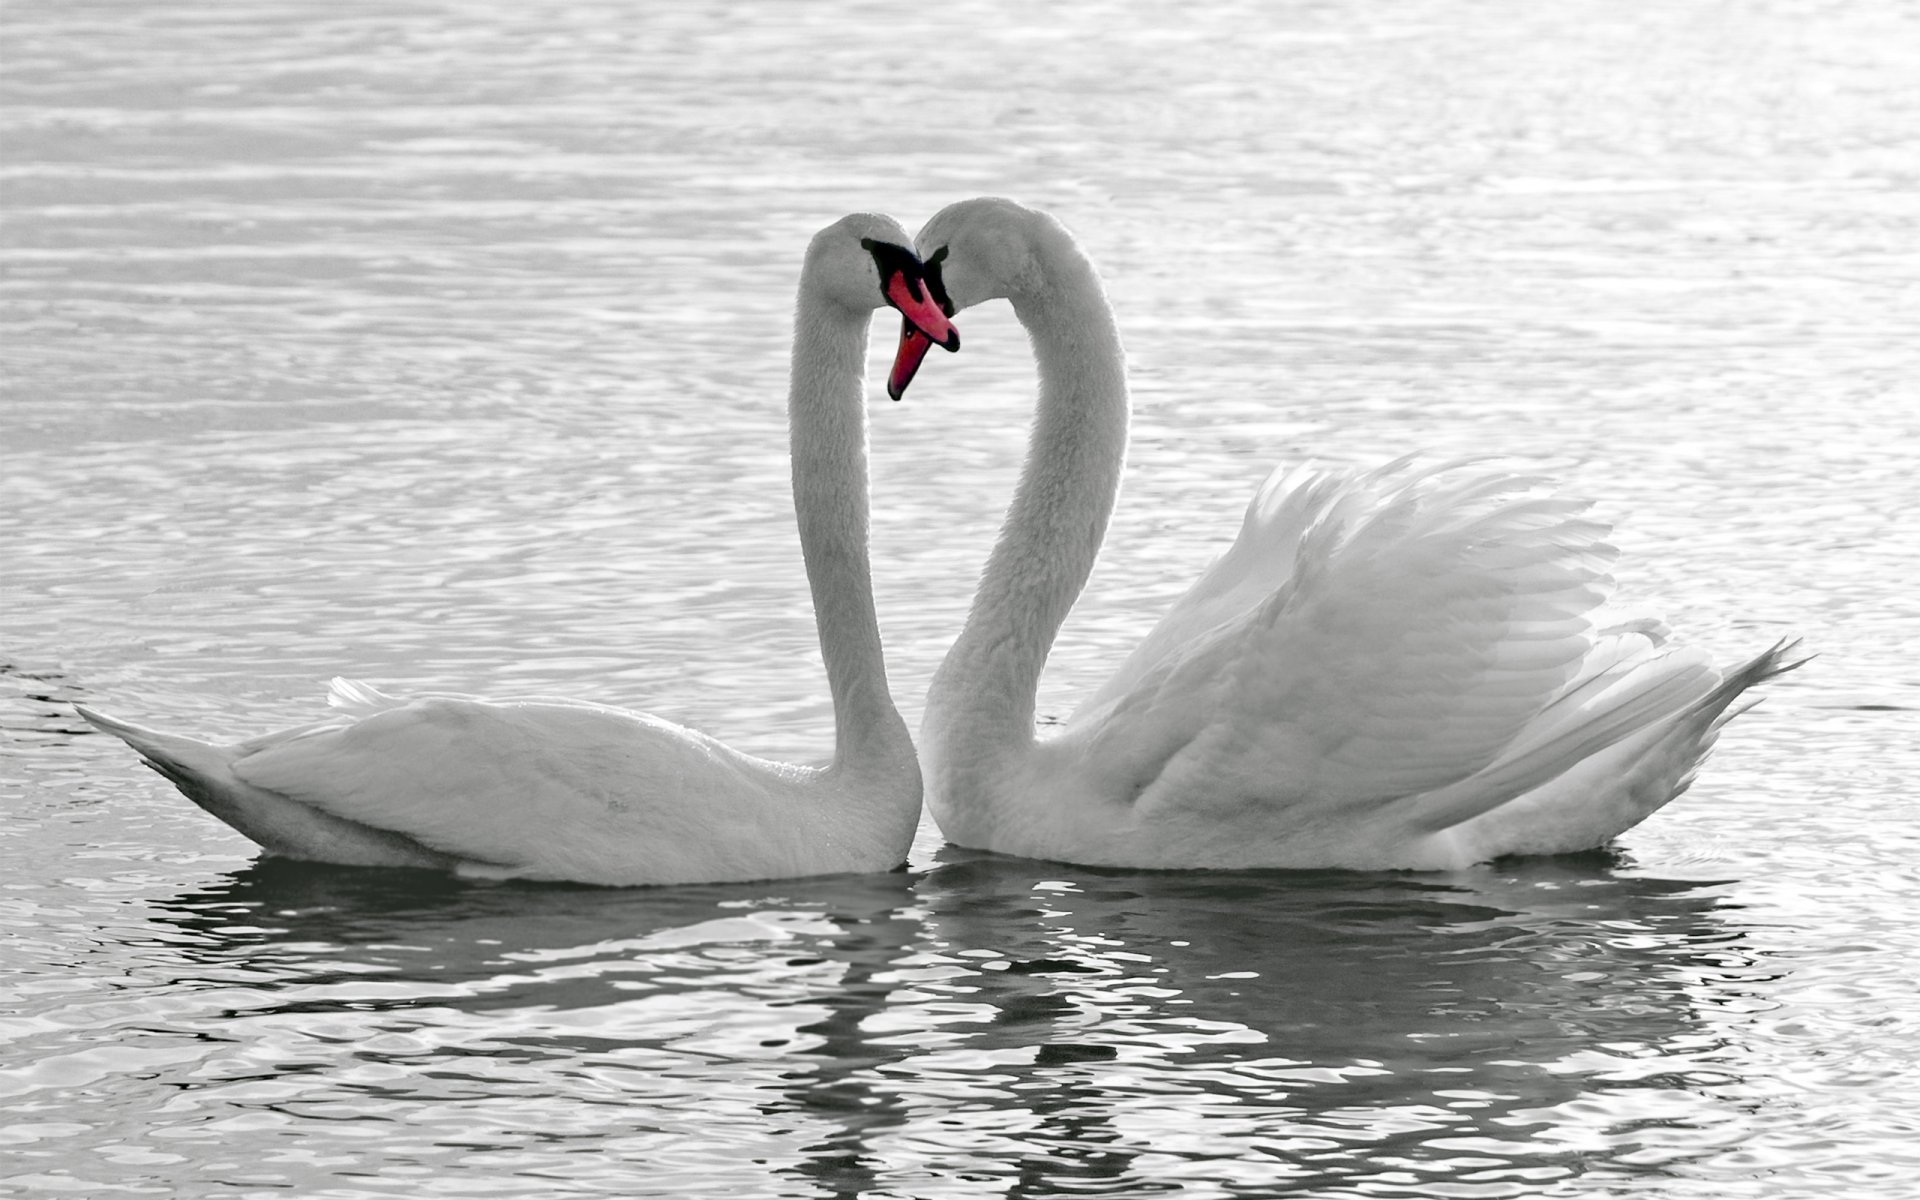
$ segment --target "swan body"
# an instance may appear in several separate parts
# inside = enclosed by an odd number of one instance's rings
[[[1042,380],[1027,463],[962,632],[935,676],[919,737],[929,805],[947,837],[964,845],[1031,857],[1129,867],[1451,869],[1509,854],[1562,853],[1601,846],[1683,791],[1745,690],[1790,667],[1778,645],[1723,677],[1700,652],[1673,644],[1657,620],[1597,625],[1615,551],[1583,502],[1554,495],[1541,479],[1456,463],[1422,469],[1405,460],[1365,473],[1275,472],[1252,499],[1238,537],[1110,678],[1046,741],[1034,737],[1035,689],[1054,636],[1092,569],[1121,480],[1129,404],[1121,343],[1096,272],[1067,231],[1051,218],[1008,201],[982,198],[943,209],[916,238],[950,312],[1005,297],[1030,335]],[[911,327],[902,334],[901,360],[917,363],[927,344]]]
[[[404,701],[338,678],[328,696],[338,715],[330,720],[225,746],[151,730],[81,706],[85,719],[124,740],[192,800],[275,855],[352,865],[431,868],[471,875],[626,885],[745,880],[892,869],[904,861],[921,809],[921,781],[909,733],[889,693],[869,578],[865,382],[867,334],[873,311],[887,302],[938,328],[945,319],[923,290],[904,230],[888,217],[856,213],[823,230],[810,244],[799,289],[790,398],[795,507],[836,714],[835,757],[823,767],[797,766],[756,758],[659,717],[591,703],[433,695]]]

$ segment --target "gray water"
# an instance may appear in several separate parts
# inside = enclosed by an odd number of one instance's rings
[[[370,1197],[1909,1196],[1915,1169],[1920,749],[1920,482],[1920,11],[1913,4],[1490,2],[1127,4],[503,5],[449,1],[67,3],[0,10],[4,367],[0,436],[0,1192],[12,1196]],[[1248,493],[1273,464],[1486,453],[1553,468],[1619,526],[1621,590],[1727,661],[1794,634],[1820,656],[1732,726],[1694,789],[1604,854],[1435,875],[1107,872],[953,851],[925,826],[905,873],[656,891],[512,886],[266,862],[71,714],[74,699],[184,731],[233,738],[312,719],[334,673],[392,688],[570,695],[651,709],[774,757],[822,756],[831,724],[786,489],[783,397],[791,295],[806,237],[846,210],[884,209],[914,227],[943,203],[1006,193],[1058,212],[1103,267],[1135,368],[1136,441],[1106,555],[1049,668],[1042,711],[1067,712],[1231,534]],[[894,683],[910,722],[961,615],[1019,461],[1033,370],[1008,312],[965,313],[966,351],[931,362],[906,404],[874,403],[875,570]]]

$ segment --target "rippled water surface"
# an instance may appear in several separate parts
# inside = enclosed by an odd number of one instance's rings
[[[0,319],[0,1033],[0,1191],[10,1195],[689,1197],[1908,1196],[1919,1161],[1911,1087],[1920,1060],[1919,607],[1920,9],[1900,4],[1219,3],[1168,15],[1147,4],[519,5],[238,0],[223,4],[57,3],[0,10]],[[806,237],[846,210],[885,209],[913,227],[948,200],[991,191],[1054,209],[1103,265],[1137,383],[1133,464],[1105,557],[1054,658],[1042,710],[1066,711],[1233,530],[1248,491],[1274,463],[1492,452],[1554,467],[1620,525],[1622,590],[1727,659],[1797,633],[1821,656],[1734,724],[1694,790],[1599,857],[1514,863],[1449,876],[1105,872],[952,851],[926,826],[905,873],[659,892],[493,885],[266,862],[71,714],[74,699],[203,734],[238,737],[310,718],[336,672],[399,689],[565,694],[650,708],[771,756],[823,755],[831,722],[786,490],[784,390],[790,299]],[[875,569],[893,676],[909,721],[959,619],[1020,457],[1033,372],[1010,314],[983,308],[905,404],[874,403]]]

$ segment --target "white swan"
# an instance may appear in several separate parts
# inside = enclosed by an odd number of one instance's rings
[[[1128,395],[1121,341],[1094,267],[1057,221],[1008,201],[980,198],[943,209],[916,238],[948,313],[1005,297],[1031,337],[1042,381],[1027,461],[962,633],[934,677],[920,734],[928,803],[947,837],[964,845],[1031,857],[1131,867],[1305,867],[1450,869],[1508,854],[1560,853],[1601,846],[1682,791],[1743,690],[1790,667],[1778,645],[1722,679],[1701,653],[1671,645],[1655,620],[1595,631],[1589,618],[1609,590],[1607,528],[1581,515],[1585,504],[1541,494],[1539,479],[1447,468],[1419,471],[1403,462],[1358,475],[1275,473],[1252,500],[1238,538],[1054,738],[1035,740],[1035,687],[1055,635],[1094,564],[1120,481],[1127,437]],[[904,387],[928,342],[907,328],[892,379]]]
[[[822,230],[808,248],[799,286],[789,401],[794,501],[837,724],[832,763],[815,769],[765,761],[657,717],[590,703],[436,696],[404,701],[337,679],[328,699],[344,716],[226,746],[151,731],[80,707],[92,725],[121,737],[192,800],[275,855],[345,864],[441,868],[465,874],[623,885],[726,881],[893,869],[904,861],[920,812],[921,782],[909,733],[889,693],[869,574],[864,360],[873,310],[892,302],[955,349],[958,341],[924,287],[904,229],[888,217],[856,213]]]

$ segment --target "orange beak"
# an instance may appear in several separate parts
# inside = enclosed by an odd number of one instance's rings
[[[950,351],[958,351],[959,337],[957,330],[922,278],[909,279],[904,272],[897,271],[888,278],[884,291],[888,303],[902,313],[908,323],[917,329],[929,340],[940,344]]]
[[[911,317],[902,321],[902,329],[894,361],[888,377],[887,390],[891,400],[900,400],[932,345],[932,340],[916,326]],[[957,348],[957,344],[948,348]]]
[[[904,393],[932,345],[938,343],[950,352],[959,350],[960,337],[949,316],[943,290],[938,285],[937,264],[945,254],[944,248],[933,256],[934,272],[910,250],[899,245],[864,238],[861,245],[871,253],[880,271],[882,293],[886,303],[903,314],[902,334],[888,381],[888,395],[897,401]]]
[[[960,343],[958,331],[922,280],[908,280],[904,273],[896,273],[889,278],[885,292],[889,303],[903,314],[902,331],[894,362],[889,374],[887,388],[889,396],[896,401],[900,399],[932,345],[937,342],[950,352],[958,350]]]

